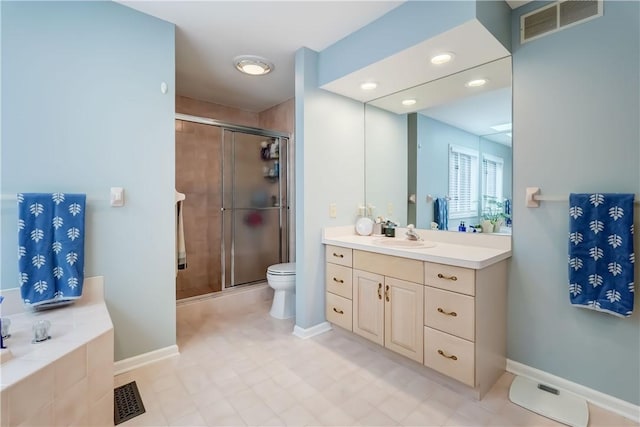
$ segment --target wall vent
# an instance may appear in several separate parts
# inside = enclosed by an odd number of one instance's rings
[[[520,22],[520,26],[521,44],[586,21],[603,15],[603,0],[560,0],[522,16]]]

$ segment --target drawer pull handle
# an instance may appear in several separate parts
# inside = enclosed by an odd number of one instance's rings
[[[457,277],[455,276],[446,276],[441,273],[438,273],[437,277],[441,279],[451,280],[453,281],[457,281]]]
[[[334,307],[333,306],[333,311],[339,314],[344,314],[344,311],[343,310],[339,310]]]
[[[343,258],[344,258],[344,255],[342,254],[338,254],[334,252],[333,255],[334,257]]]
[[[379,283],[378,290],[378,296],[379,300],[382,300],[382,285],[383,284]]]
[[[443,350],[439,349],[437,351],[439,355],[440,355],[446,358],[451,359],[455,361],[458,359],[455,355],[446,355]]]
[[[457,313],[452,311],[453,312],[447,312],[442,309],[443,308],[438,307],[437,310],[438,312],[449,316],[456,317],[457,315]]]
[[[388,303],[390,301],[389,292],[389,285],[386,285],[385,290],[385,298]]]
[[[334,281],[341,284],[344,283],[344,280],[340,279],[338,279],[335,277],[333,277],[333,281]]]

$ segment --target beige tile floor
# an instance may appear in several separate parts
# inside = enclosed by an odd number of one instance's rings
[[[242,313],[221,315],[196,309],[178,310],[178,341],[180,356],[143,367],[116,377],[116,386],[136,380],[147,412],[120,425],[127,426],[472,426],[550,426],[558,424],[509,402],[507,395],[513,376],[507,372],[480,402],[457,393],[422,374],[420,369],[399,362],[394,356],[338,331],[332,331],[305,341],[292,336],[293,322],[273,319],[268,315],[269,303],[259,303]],[[631,426],[635,424],[624,418],[590,405],[590,426]]]

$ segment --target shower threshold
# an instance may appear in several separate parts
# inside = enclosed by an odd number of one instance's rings
[[[198,295],[182,298],[177,299],[176,302],[178,304],[187,303],[201,300],[218,298],[220,297],[247,292],[268,287],[266,280],[262,280],[253,282],[237,285],[233,287],[227,288],[220,291],[210,292]]]

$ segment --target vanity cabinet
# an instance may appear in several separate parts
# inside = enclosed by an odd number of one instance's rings
[[[506,260],[478,270],[433,263],[425,261],[424,327],[424,365],[478,390],[480,395],[487,392],[504,371],[506,362]]]
[[[352,250],[347,248],[327,245],[325,249],[326,268],[325,272],[326,304],[326,317],[328,321],[352,332],[352,321],[353,317],[352,304]]]
[[[328,321],[389,349],[472,388],[479,399],[486,393],[506,369],[506,259],[479,269],[467,268],[356,249],[326,245],[326,316]]]
[[[353,251],[353,332],[402,355],[422,363],[423,359],[423,300],[424,286],[420,283],[415,283],[392,276],[416,279],[422,282],[422,262],[413,260],[361,251]]]

